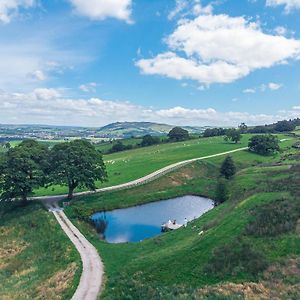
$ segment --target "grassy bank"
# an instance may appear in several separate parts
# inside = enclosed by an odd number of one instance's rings
[[[186,229],[182,229],[134,244],[108,244],[99,240],[93,228],[83,220],[91,213],[98,210],[129,206],[186,194],[199,194],[213,198],[222,157],[207,160],[189,165],[146,185],[123,191],[80,198],[67,209],[67,214],[96,247],[103,258],[108,279],[103,299],[197,299],[206,297],[206,299],[237,299],[244,298],[248,287],[255,298],[272,298],[272,293],[290,299],[296,299],[300,296],[299,291],[300,274],[299,263],[300,247],[299,226],[300,172],[299,168],[300,152],[289,148],[291,140],[282,145],[283,153],[274,156],[264,157],[244,151],[232,155],[238,167],[238,173],[230,183],[231,196],[229,201],[217,207],[191,223]],[[286,231],[282,230],[283,226],[272,225],[273,234],[260,235],[254,230],[258,224],[270,228],[269,223],[263,223],[270,214],[277,224],[285,223],[287,213],[289,225]],[[286,208],[286,214],[273,216],[274,212],[278,211],[278,207]],[[280,273],[285,268],[286,274],[280,277]],[[287,273],[293,265],[293,274]],[[198,235],[203,229],[204,235]]]
[[[31,203],[25,207],[20,207],[18,203],[10,203],[0,202],[0,280],[1,284],[0,293],[0,299],[70,299],[76,289],[81,273],[81,264],[80,257],[76,250],[63,232],[52,214],[45,211],[40,203]]]

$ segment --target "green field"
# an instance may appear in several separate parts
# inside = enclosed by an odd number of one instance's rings
[[[70,299],[77,287],[81,271],[81,264],[80,257],[75,248],[61,229],[53,215],[49,213],[38,203],[31,203],[25,207],[21,207],[16,203],[0,202],[0,280],[1,284],[0,293],[0,299],[58,299]]]
[[[192,164],[182,168],[148,184],[127,190],[78,198],[65,212],[98,249],[106,267],[107,283],[103,299],[200,299],[206,297],[205,299],[244,299],[246,287],[251,287],[252,298],[267,298],[273,293],[274,297],[280,293],[283,299],[298,299],[300,295],[299,289],[300,275],[299,260],[300,252],[300,201],[300,172],[299,168],[300,152],[289,148],[291,141],[282,142],[283,153],[273,156],[259,156],[246,151],[231,154],[238,167],[238,173],[230,183],[231,199],[193,222],[189,227],[138,243],[120,244],[108,244],[99,240],[93,228],[85,221],[90,214],[98,210],[125,207],[186,194],[197,194],[213,198],[221,162],[224,158],[220,157]],[[268,204],[274,205],[283,199],[290,206],[294,208],[298,221],[297,228],[274,236],[256,237],[245,233],[245,228],[254,218],[254,212]],[[238,263],[235,269],[230,272],[225,268],[227,256],[218,263],[223,275],[207,272],[207,268],[213,266],[213,253],[218,249],[226,249],[227,244],[229,248],[229,256],[233,256]],[[243,257],[238,249],[244,242],[251,251],[249,257]],[[251,267],[258,267],[262,261],[266,263],[265,272],[252,272],[248,264],[250,259]],[[251,252],[258,256],[251,261]],[[202,229],[204,233],[202,237],[198,234]],[[285,269],[286,275],[280,275]],[[288,272],[293,266],[293,272]],[[239,285],[243,281],[243,286]]]
[[[250,135],[244,135],[241,143],[236,144],[224,142],[223,137],[218,137],[195,139],[183,142],[162,144],[154,146],[142,148],[106,155],[103,156],[107,167],[108,177],[108,182],[96,185],[99,187],[105,187],[119,184],[134,180],[166,166],[180,161],[223,152],[228,151],[247,146]],[[52,195],[63,194],[67,192],[67,188],[62,186],[53,186],[47,189],[42,188],[35,192],[39,196],[46,195]],[[293,138],[282,135],[277,135],[281,139],[285,138],[289,139],[282,143],[284,145],[290,145],[294,142]]]

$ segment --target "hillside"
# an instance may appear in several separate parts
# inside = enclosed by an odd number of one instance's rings
[[[166,124],[161,124],[149,122],[117,122],[105,126],[101,128],[97,131],[97,134],[100,135],[111,138],[129,138],[133,136],[143,136],[149,134],[156,136],[166,135],[175,126]],[[198,134],[203,132],[206,127],[199,127],[183,126],[183,128],[187,130],[192,134]]]
[[[291,148],[291,140],[281,144],[282,153],[272,156],[262,156],[244,151],[232,155],[239,171],[230,184],[230,200],[212,210],[193,222],[186,228],[137,243],[119,244],[109,244],[99,240],[91,224],[85,222],[92,212],[130,206],[188,194],[203,195],[214,199],[220,166],[224,158],[220,157],[189,165],[148,184],[126,190],[79,198],[67,209],[67,214],[96,247],[103,258],[106,268],[107,280],[104,299],[271,299],[298,299],[300,295],[300,270],[299,266],[300,256],[299,222],[300,216],[300,192],[298,184],[300,179],[299,160],[300,151]],[[203,229],[204,235],[198,235]]]

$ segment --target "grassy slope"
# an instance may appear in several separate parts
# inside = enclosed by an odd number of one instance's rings
[[[264,157],[246,152],[236,153],[233,156],[239,168],[239,173],[231,183],[232,193],[231,200],[206,214],[186,229],[182,229],[140,243],[111,245],[98,240],[92,228],[86,223],[78,220],[77,217],[85,217],[93,211],[105,208],[109,209],[137,204],[189,193],[205,195],[213,198],[217,175],[220,164],[224,158],[216,158],[190,165],[149,184],[125,191],[87,197],[80,199],[67,209],[67,213],[100,251],[105,263],[108,281],[104,299],[122,299],[126,296],[130,299],[142,299],[146,297],[160,298],[158,293],[173,286],[191,287],[193,291],[197,288],[218,283],[223,281],[211,274],[205,274],[204,267],[211,256],[214,248],[229,242],[243,233],[245,226],[251,218],[250,209],[258,205],[271,202],[284,196],[293,202],[295,196],[291,196],[288,183],[296,190],[300,179],[299,170],[292,173],[289,166],[299,160],[299,156],[289,156],[289,149],[284,154],[273,157]],[[293,255],[300,256],[300,236],[294,233],[290,233],[271,238],[261,238],[245,237],[254,248],[263,252],[271,264]],[[235,283],[256,280],[251,274],[244,273],[222,279]],[[197,234],[202,230],[206,231],[202,237]],[[290,145],[292,141],[286,141],[284,145]],[[188,291],[188,295],[194,292]]]
[[[39,203],[31,203],[26,207],[18,207],[16,203],[6,203],[0,202],[0,280],[1,284],[0,291],[0,299],[70,299],[78,284],[81,271],[81,263],[79,254],[65,235],[58,224],[53,215],[45,211]]]
[[[217,137],[198,139],[176,143],[170,143],[164,144],[121,152],[104,156],[105,163],[106,163],[109,180],[106,182],[97,186],[104,187],[118,184],[130,181],[141,177],[161,168],[176,162],[184,160],[228,151],[247,146],[250,135],[244,135],[241,143],[235,144],[224,142],[223,137]],[[36,195],[53,195],[65,193],[67,191],[66,187],[58,186],[54,186],[47,189],[41,189],[36,192]],[[278,135],[279,138],[284,138],[284,135]],[[291,140],[290,140],[284,143],[291,143]]]

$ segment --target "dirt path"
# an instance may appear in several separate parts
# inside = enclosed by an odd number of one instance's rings
[[[83,266],[80,282],[74,295],[71,300],[97,300],[100,294],[103,281],[104,268],[100,257],[97,251],[71,222],[64,213],[62,209],[56,203],[64,198],[68,195],[60,195],[58,196],[51,196],[35,197],[31,200],[41,200],[45,205],[54,215],[57,220],[64,231],[70,239],[80,254]],[[215,157],[221,156],[240,151],[246,150],[247,147],[225,152],[183,161],[176,163],[170,165],[141,178],[130,182],[114,186],[98,189],[94,192],[89,191],[85,192],[75,193],[74,196],[79,196],[91,194],[97,192],[104,192],[123,189],[147,183],[165,174],[190,163]]]
[[[87,240],[80,232],[70,221],[66,216],[62,210],[54,205],[48,208],[52,211],[55,217],[62,228],[74,245],[80,254],[82,262],[82,273],[79,284],[75,293],[72,298],[72,300],[96,300],[100,294],[103,281],[104,267],[99,255],[97,251],[92,244],[87,241]]]

